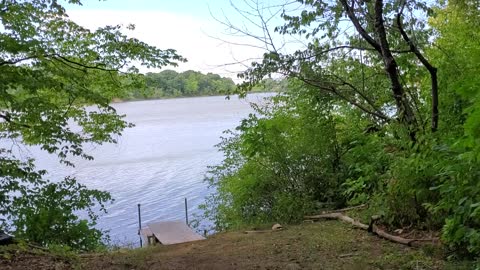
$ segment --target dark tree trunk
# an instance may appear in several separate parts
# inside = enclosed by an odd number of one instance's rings
[[[438,85],[437,72],[437,68],[431,65],[431,64],[421,53],[417,47],[412,41],[403,28],[402,24],[401,15],[402,17],[403,8],[397,16],[397,24],[403,39],[408,43],[410,49],[429,72],[431,79],[431,96],[432,100],[431,109],[431,128],[432,132],[437,131],[438,127],[439,116],[438,105],[439,101],[438,100]]]
[[[384,24],[383,13],[383,0],[376,0],[375,5],[375,29],[378,39],[380,45],[381,53],[384,63],[386,71],[389,77],[393,94],[400,119],[407,127],[409,130],[410,136],[414,141],[417,127],[416,117],[409,101],[406,96],[406,94],[400,81],[400,77],[397,64],[393,55],[390,49]]]
[[[347,15],[352,22],[358,32],[362,37],[366,41],[379,53],[384,63],[385,70],[389,76],[393,98],[394,98],[400,121],[408,128],[411,139],[415,141],[416,133],[418,127],[416,117],[409,100],[400,81],[400,75],[398,70],[398,66],[388,44],[386,30],[384,25],[383,12],[383,0],[376,0],[375,5],[375,30],[376,38],[371,37],[360,23],[354,12],[354,7],[349,5],[346,0],[339,0],[344,8]]]

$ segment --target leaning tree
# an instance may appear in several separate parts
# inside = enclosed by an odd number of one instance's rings
[[[323,0],[301,0],[278,5],[269,5],[253,0],[246,0],[245,5],[249,10],[233,5],[246,21],[245,25],[237,25],[226,19],[219,19],[224,25],[228,26],[230,34],[249,37],[263,44],[266,51],[260,61],[253,62],[247,70],[239,76],[245,81],[240,89],[247,91],[254,85],[274,73],[297,79],[359,110],[375,124],[380,125],[393,122],[399,122],[405,127],[411,139],[416,141],[416,134],[420,131],[427,131],[429,125],[432,132],[437,131],[439,122],[437,68],[433,66],[424,50],[431,44],[432,32],[427,25],[427,20],[431,10],[430,2],[402,0],[370,0],[335,1]],[[279,21],[275,19],[279,13],[284,23],[272,29]],[[292,40],[297,41],[294,45],[289,44]],[[426,82],[423,78],[430,78]],[[244,27],[248,24],[253,27]]]

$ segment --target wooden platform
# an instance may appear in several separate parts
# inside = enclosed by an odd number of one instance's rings
[[[146,225],[148,227],[141,230],[141,234],[148,239],[154,236],[161,244],[166,245],[188,242],[202,240],[206,239],[204,237],[199,235],[186,225],[184,221],[167,221],[163,222],[150,223]],[[151,244],[150,241],[147,243]]]

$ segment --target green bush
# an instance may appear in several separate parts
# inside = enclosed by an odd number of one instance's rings
[[[311,212],[316,202],[343,202],[340,179],[344,171],[341,161],[337,127],[334,123],[335,115],[331,113],[333,106],[322,104],[313,92],[306,89],[297,93],[293,92],[268,99],[268,105],[264,107],[256,107],[257,113],[244,120],[235,132],[230,132],[230,137],[226,137],[219,146],[225,154],[225,159],[222,164],[211,168],[209,182],[216,189],[216,193],[209,198],[203,207],[208,217],[216,221],[217,229],[236,227],[242,224],[273,222],[299,222],[305,214]]]
[[[73,178],[67,178],[59,183],[49,183],[37,189],[33,192],[19,198],[14,202],[11,213],[15,236],[21,239],[38,244],[42,246],[57,246],[55,245],[67,246],[76,250],[93,250],[101,247],[106,239],[103,232],[93,227],[96,223],[98,216],[93,210],[105,211],[104,203],[112,200],[109,193],[96,190],[89,190],[85,186],[80,184]],[[86,216],[82,218],[78,216],[82,214]]]
[[[460,154],[453,162],[444,167],[442,181],[432,189],[440,193],[441,197],[437,204],[432,206],[432,211],[442,213],[447,213],[443,230],[442,237],[452,250],[456,250],[459,254],[470,254],[479,257],[480,255],[480,174],[478,169],[480,164],[477,162],[465,159]]]

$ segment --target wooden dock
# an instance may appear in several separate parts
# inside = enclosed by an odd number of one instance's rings
[[[148,223],[147,227],[142,229],[141,233],[147,241],[146,241],[149,245],[153,244],[158,241],[160,244],[167,245],[175,244],[194,241],[203,240],[206,238],[196,233],[189,227],[188,227],[184,221],[163,221],[165,222]]]

